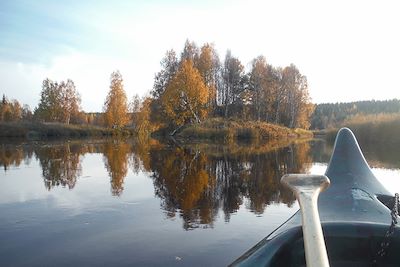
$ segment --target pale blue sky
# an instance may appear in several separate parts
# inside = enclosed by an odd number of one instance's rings
[[[34,108],[39,100],[42,80],[46,78],[57,80],[73,79],[82,97],[83,108],[87,111],[100,111],[109,88],[109,76],[113,70],[121,70],[125,83],[125,89],[130,99],[136,93],[143,96],[152,88],[154,74],[159,70],[159,62],[167,49],[174,48],[179,54],[187,37],[200,45],[206,42],[214,43],[222,60],[228,48],[247,68],[251,60],[262,53],[272,65],[285,66],[293,62],[308,79],[310,93],[314,102],[351,101],[355,100],[400,98],[400,82],[398,78],[400,57],[399,27],[400,21],[398,1],[349,1],[343,0],[327,1],[269,0],[229,1],[158,1],[23,1],[1,0],[0,5],[0,92],[27,104]]]

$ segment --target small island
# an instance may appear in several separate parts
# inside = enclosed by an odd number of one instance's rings
[[[118,71],[112,72],[110,79],[110,88],[101,112],[85,112],[81,106],[81,96],[72,80],[54,81],[48,78],[43,80],[39,103],[32,111],[28,105],[23,105],[17,99],[10,100],[4,94],[0,103],[0,138],[16,137],[29,139],[105,137],[119,136],[154,137],[158,139],[169,138],[183,142],[265,142],[303,138],[310,138],[316,135],[334,136],[338,128],[349,125],[361,139],[369,139],[378,137],[377,131],[391,133],[391,140],[395,140],[400,130],[395,127],[400,119],[400,100],[369,101],[329,104],[313,104],[309,96],[307,79],[294,64],[284,67],[270,65],[264,56],[259,56],[253,59],[247,69],[229,49],[222,61],[213,44],[205,43],[200,47],[194,42],[187,40],[179,56],[174,50],[168,50],[160,62],[161,68],[155,75],[153,86],[146,96],[139,97],[136,93],[129,102],[125,91],[122,74]]]
[[[118,71],[112,72],[110,80],[110,89],[101,112],[90,113],[82,111],[80,95],[72,80],[56,81],[46,78],[43,82],[38,106],[32,111],[29,106],[23,105],[16,100],[10,100],[4,95],[0,105],[1,137],[23,137],[27,138],[103,136],[124,135],[171,137],[187,140],[251,140],[266,141],[285,138],[310,137],[310,120],[314,107],[308,93],[306,76],[302,75],[294,64],[283,68],[270,65],[264,56],[259,56],[253,59],[250,70],[246,71],[244,65],[228,49],[223,62],[212,44],[207,43],[200,47],[195,43],[187,40],[179,57],[174,50],[168,50],[161,62],[161,70],[155,74],[153,87],[147,96],[140,98],[137,94],[129,102],[124,89],[122,74]]]

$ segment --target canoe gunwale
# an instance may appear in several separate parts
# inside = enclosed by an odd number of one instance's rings
[[[389,228],[391,224],[386,224],[366,222],[324,222],[322,226],[328,251],[328,258],[333,261],[340,255],[346,254],[348,252],[358,250],[359,261],[363,258],[363,253],[371,256],[370,261],[372,262],[374,256],[380,248],[380,244],[384,239],[385,234]],[[279,233],[272,239],[265,238],[229,266],[263,266],[267,267],[278,266],[287,266],[281,263],[285,261],[290,252],[296,250],[297,257],[296,262],[305,261],[305,259],[298,255],[304,254],[302,226],[296,226]],[[395,225],[393,237],[392,252],[400,249],[400,227]],[[337,243],[343,244],[345,239],[347,244],[352,239],[351,245],[338,246]],[[362,247],[350,247],[352,245],[358,245],[363,243]],[[361,248],[364,250],[368,249],[369,251],[360,251]]]

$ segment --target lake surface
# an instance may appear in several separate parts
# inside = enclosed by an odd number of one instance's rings
[[[324,174],[333,146],[321,140],[281,144],[275,143],[264,145],[237,144],[231,145],[206,145],[202,144],[182,145],[172,142],[164,144],[154,140],[135,141],[129,140],[87,140],[83,141],[55,141],[28,143],[5,143],[0,145],[0,252],[1,266],[226,266],[263,238],[298,210],[298,206],[292,194],[281,186],[279,182],[281,176],[286,173],[311,172],[317,174]],[[392,192],[400,192],[400,159],[398,148],[365,146],[365,155],[379,179]]]

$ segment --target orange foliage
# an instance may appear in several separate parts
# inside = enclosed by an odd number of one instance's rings
[[[198,70],[193,66],[193,62],[190,60],[184,60],[179,69],[166,89],[162,97],[162,104],[166,114],[175,125],[182,125],[191,121],[199,122],[206,117],[207,113],[206,103],[208,102],[209,92]]]
[[[108,127],[116,126],[117,127],[122,127],[126,125],[129,121],[128,111],[127,98],[124,90],[123,85],[122,75],[117,71],[111,74],[111,81],[110,90],[107,96],[104,106],[104,114],[105,122]]]

